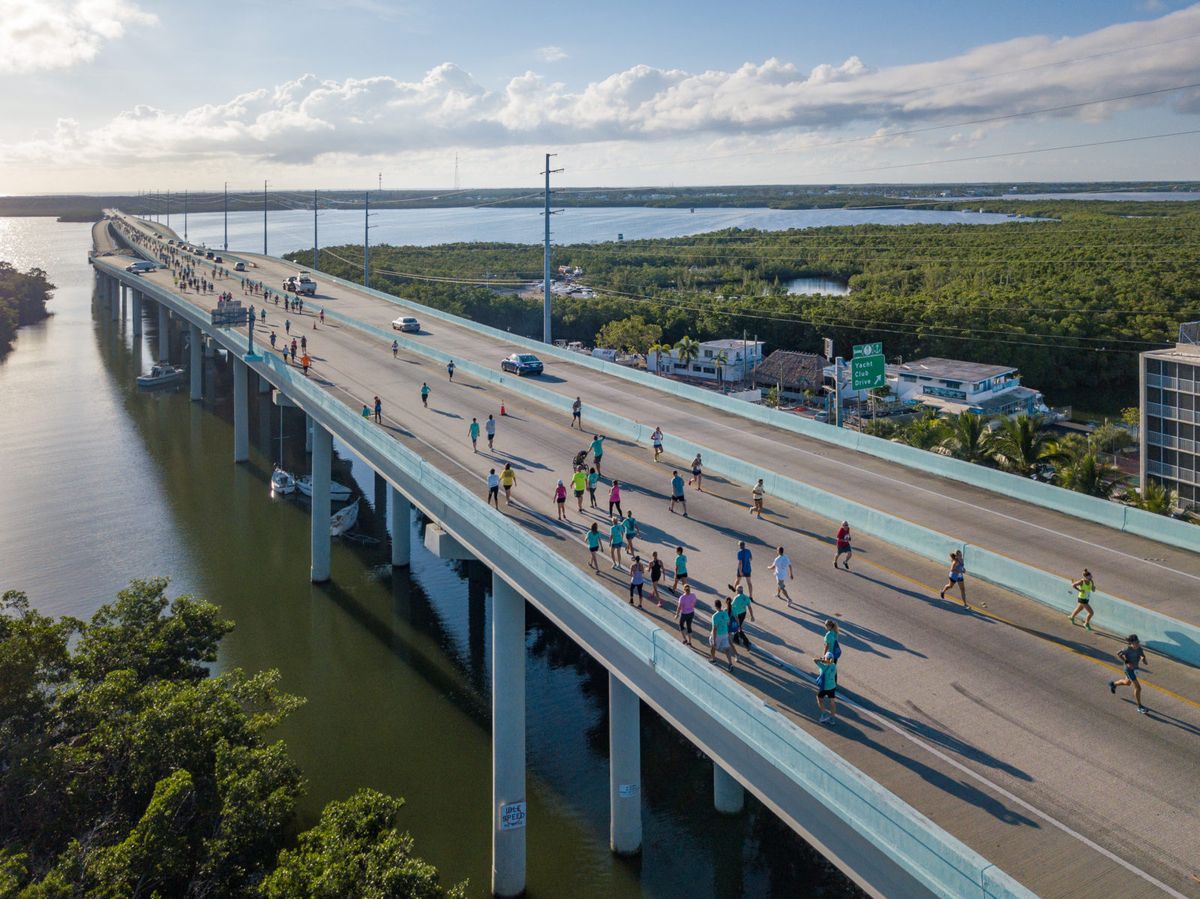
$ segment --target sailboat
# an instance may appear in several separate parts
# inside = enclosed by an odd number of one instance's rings
[[[357,521],[359,506],[359,498],[352,503],[332,514],[330,532],[333,537],[341,536],[353,528]]]
[[[351,495],[351,488],[332,480],[331,479],[329,489],[330,501],[339,502],[349,500]],[[312,494],[312,481],[311,476],[305,475],[296,480],[296,486],[303,495],[311,498]]]
[[[296,489],[296,483],[294,477],[280,467],[276,467],[271,474],[271,486],[273,494],[282,495],[292,494]]]

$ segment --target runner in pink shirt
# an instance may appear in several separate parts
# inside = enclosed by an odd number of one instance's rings
[[[679,623],[679,627],[682,637],[682,642],[686,645],[691,646],[691,636],[697,598],[695,594],[691,591],[690,587],[685,585],[684,592],[680,595],[678,607],[675,616]]]

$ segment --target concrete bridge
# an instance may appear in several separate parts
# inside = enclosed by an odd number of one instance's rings
[[[638,701],[645,701],[713,759],[716,810],[737,814],[747,788],[872,895],[1199,895],[1200,708],[1195,649],[1200,560],[1183,533],[1074,513],[956,478],[814,438],[694,397],[671,382],[634,377],[545,349],[546,374],[522,381],[498,371],[499,358],[528,346],[518,339],[325,276],[302,316],[268,302],[266,331],[306,336],[313,366],[307,377],[274,352],[246,361],[246,332],[211,327],[212,296],[178,288],[168,269],[142,276],[124,271],[128,256],[94,258],[101,309],[140,332],[144,316],[157,321],[161,357],[169,354],[171,328],[189,330],[191,397],[202,397],[200,351],[206,342],[228,349],[234,384],[234,462],[249,459],[247,396],[251,380],[307,413],[312,423],[313,526],[310,551],[313,581],[329,579],[329,468],[333,436],[389,481],[393,565],[408,564],[408,517],[414,504],[433,521],[425,539],[443,556],[480,559],[493,570],[493,891],[514,896],[524,888],[524,602],[532,602],[610,671],[611,843],[617,853],[639,852],[642,844]],[[601,503],[614,476],[642,527],[637,551],[671,562],[676,546],[684,546],[703,614],[733,579],[739,539],[754,551],[754,647],[731,673],[679,642],[669,593],[662,606],[629,607],[626,572],[587,570],[583,528],[607,517],[568,500],[568,521],[557,522],[550,493],[594,433],[607,433]],[[817,725],[810,673],[827,616],[841,624],[840,719],[833,728]],[[1143,697],[1151,713],[1136,715],[1128,695],[1111,696],[1119,634],[1135,623],[1152,636],[1152,659]],[[124,244],[158,260],[170,232],[119,216],[94,229],[97,252]],[[1067,580],[1086,564],[1104,591],[1092,634],[1066,623]],[[950,546],[968,547],[970,613],[938,597]],[[666,509],[672,468],[685,472],[697,449],[707,461],[704,493],[689,489],[687,519]],[[518,474],[513,507],[487,508],[483,477],[509,461]],[[247,263],[246,277],[275,289],[298,268],[268,256],[224,255]],[[775,598],[768,563],[781,544],[796,566],[791,605]],[[831,534],[844,516],[858,532],[851,571],[834,570]],[[494,452],[472,452],[466,428],[491,413],[499,420]],[[747,514],[750,484],[759,476],[768,484],[767,513],[761,521]],[[423,332],[410,338],[390,331],[388,322],[407,311],[422,319]],[[647,440],[656,423],[667,433],[666,456],[655,464]],[[569,404],[582,396],[584,434],[570,428]],[[381,425],[359,412],[377,394],[384,401]],[[214,282],[248,304],[239,275]],[[211,279],[212,265],[188,255],[188,264]],[[418,399],[422,382],[431,385],[428,409]],[[458,367],[452,384],[444,371],[450,357]]]

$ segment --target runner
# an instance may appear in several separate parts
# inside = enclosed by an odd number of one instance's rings
[[[632,554],[636,552],[634,541],[639,535],[639,526],[631,510],[626,516],[623,522],[626,543],[629,551]]]
[[[581,411],[582,406],[581,402],[581,398],[577,396],[572,404],[572,418],[571,427],[573,428],[577,425],[582,432]]]
[[[285,332],[290,335],[290,320],[285,320]]]
[[[498,511],[499,506],[498,501],[500,479],[493,467],[487,477],[487,483],[488,491],[487,500],[489,504],[494,504]]]
[[[678,622],[684,645],[691,646],[691,639],[693,623],[697,598],[685,584],[684,594],[680,595],[675,617]]]
[[[608,513],[611,517],[614,506],[616,508],[618,515],[624,515],[623,511],[621,507],[621,502],[620,481],[614,479],[611,484],[608,502]]]
[[[1069,619],[1073,625],[1078,624],[1076,617],[1081,611],[1086,613],[1083,625],[1087,630],[1091,631],[1090,622],[1094,613],[1090,605],[1090,597],[1096,588],[1090,570],[1084,568],[1081,577],[1073,582],[1071,586],[1077,593],[1077,604]]]
[[[620,559],[624,544],[624,528],[620,518],[614,517],[611,519],[610,536],[610,552],[612,559],[612,569],[621,570]]]
[[[291,360],[293,365],[296,363],[297,346],[294,339],[290,347]]]
[[[832,618],[825,621],[826,632],[824,635],[825,655],[831,658],[835,663],[840,659],[841,653],[839,629],[837,623]]]
[[[679,582],[682,581],[686,590],[688,586],[687,559],[682,546],[677,546],[674,564],[674,579],[671,589],[673,593],[677,591]]]
[[[424,407],[428,409],[428,397],[430,393],[430,389],[427,383],[423,382],[420,392],[421,400]]]
[[[758,478],[756,485],[752,489],[752,503],[750,509],[750,514],[754,514],[757,518],[761,519],[762,517],[765,492],[764,482],[762,478]]]
[[[652,444],[654,461],[658,462],[663,452],[663,433],[660,427],[657,426],[651,436],[651,440]]]
[[[794,580],[794,572],[790,558],[784,553],[784,548],[780,546],[777,554],[770,566],[776,576],[777,586],[776,598],[786,598],[790,609],[792,601],[786,587],[786,579]]]
[[[728,585],[734,594],[729,600],[729,609],[731,617],[731,629],[734,642],[741,642],[746,649],[750,649],[751,645],[745,630],[745,620],[748,614],[752,622],[754,617],[751,597],[744,591],[732,585]],[[737,624],[734,630],[733,624]]]
[[[485,430],[489,450],[494,450],[494,439],[496,431],[496,422],[492,414],[489,414],[485,424]]]
[[[447,366],[448,378],[452,383],[456,365],[452,359]]]
[[[325,314],[322,308],[319,313],[319,320],[322,325],[324,324]]]
[[[511,490],[514,485],[515,487],[516,479],[515,473],[511,467],[511,464],[506,462],[500,476],[500,483],[504,490],[506,505],[511,505]]]
[[[603,445],[605,438],[597,435],[593,435],[593,440],[590,446],[594,459],[595,470],[602,476],[601,462],[604,450]]]
[[[662,577],[663,567],[661,560],[658,557],[658,553],[655,551],[649,564],[649,571],[652,593],[652,597],[655,601],[657,606],[661,607],[662,603],[661,597],[658,590],[658,583]]]
[[[744,578],[748,589],[748,595],[752,598],[753,592],[751,573],[752,552],[746,546],[745,541],[739,541],[736,557],[737,562],[734,586],[730,589],[736,589]]]
[[[303,373],[307,378],[311,361],[309,355],[306,353],[304,353],[301,358],[301,362]]]
[[[598,523],[593,522],[585,535],[584,540],[589,549],[589,559],[588,566],[599,573],[600,569],[598,564],[597,555],[602,545],[602,536],[599,531]]]
[[[272,330],[269,338],[272,349],[276,348],[277,334]]]
[[[306,351],[307,347],[307,339],[305,335],[302,335],[300,339],[300,346],[302,351]]]
[[[557,520],[566,520],[565,506],[566,496],[566,487],[560,478],[554,491],[553,496],[557,511]]]
[[[676,503],[683,505],[683,515],[687,518],[686,500],[684,490],[684,482],[677,470],[672,472],[671,487],[671,500],[669,506],[669,511],[674,513]]]
[[[836,534],[836,550],[835,559],[833,564],[836,570],[840,558],[844,555],[846,557],[843,563],[844,570],[849,570],[849,562],[852,556],[851,538],[850,528],[847,521],[843,521],[840,526]]]
[[[940,598],[945,599],[945,592],[956,584],[958,585],[963,608],[970,609],[965,596],[965,565],[962,550],[951,551],[950,558],[950,567],[947,584],[940,591]]]
[[[377,394],[374,398],[374,419],[376,423],[381,423],[382,405],[381,399]]]
[[[697,453],[691,464],[692,477],[687,482],[690,486],[694,481],[697,490],[702,492],[702,479],[703,475],[702,468],[701,454]]]
[[[629,602],[632,606],[634,593],[636,590],[638,597],[637,609],[641,609],[643,601],[644,567],[639,556],[634,555],[630,570],[631,578],[629,588],[630,593]]]
[[[1146,661],[1146,655],[1136,634],[1131,634],[1126,638],[1128,645],[1117,653],[1117,657],[1121,659],[1124,664],[1124,678],[1109,682],[1110,693],[1116,694],[1116,687],[1132,685],[1138,713],[1146,714],[1148,710],[1141,702],[1141,687],[1138,675],[1139,666]]]
[[[572,476],[572,487],[578,506],[578,510],[582,515],[583,509],[583,495],[586,488],[587,490],[588,477],[586,473],[581,470],[576,470]]]
[[[392,347],[393,356],[395,359],[398,355],[399,344],[397,340],[393,340]]]
[[[818,689],[817,702],[820,713],[819,723],[832,725],[836,723],[836,707],[837,663],[827,654],[822,657],[813,659],[819,670],[816,680]],[[827,712],[824,704],[827,698],[829,708]]]
[[[472,418],[471,424],[469,425],[468,432],[471,443],[473,448],[473,452],[478,453],[477,442],[480,431],[480,427],[476,418]]]
[[[595,467],[591,467],[588,472],[587,481],[587,485],[590,501],[590,507],[594,509],[599,509],[596,497],[596,490],[599,479],[599,474]]]
[[[732,672],[737,655],[729,636],[730,622],[730,617],[728,612],[724,610],[722,600],[717,598],[714,602],[715,610],[711,620],[711,628],[709,640],[710,661],[715,662],[717,650],[723,652],[726,656],[729,668]]]

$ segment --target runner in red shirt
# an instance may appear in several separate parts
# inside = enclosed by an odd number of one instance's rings
[[[836,551],[834,567],[838,568],[838,562],[844,554],[845,560],[842,562],[844,569],[849,570],[849,562],[852,555],[850,528],[847,521],[843,521],[836,535]]]

